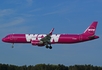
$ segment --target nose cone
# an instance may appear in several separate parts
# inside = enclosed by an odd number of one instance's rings
[[[5,42],[6,42],[5,38],[2,38],[2,41]]]

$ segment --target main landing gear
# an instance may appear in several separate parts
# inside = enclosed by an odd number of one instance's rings
[[[51,44],[50,46],[46,45],[47,50],[48,48],[51,49],[52,49],[52,48]]]

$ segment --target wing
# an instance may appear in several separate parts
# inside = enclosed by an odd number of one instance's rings
[[[31,41],[32,45],[45,46],[46,46],[46,48],[52,49],[51,43],[50,39],[51,41],[51,36],[54,30],[54,28],[49,32],[50,33],[46,35],[46,36],[39,40],[33,41]]]
[[[52,30],[48,33],[50,34],[48,34],[43,38],[39,41],[41,41],[46,45],[50,44],[51,42],[50,43],[51,36],[54,30],[54,28],[52,28]]]

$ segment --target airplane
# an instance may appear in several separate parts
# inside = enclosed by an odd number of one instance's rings
[[[96,21],[92,22],[92,24],[81,34],[53,34],[54,28],[52,28],[52,30],[47,34],[10,34],[3,38],[2,40],[3,42],[12,43],[12,45],[13,43],[12,48],[14,47],[14,43],[31,43],[32,45],[41,47],[44,46],[47,48],[52,49],[51,43],[52,44],[70,44],[83,42],[92,40],[97,39],[100,37],[96,35],[95,34],[96,28],[98,23],[99,22]]]

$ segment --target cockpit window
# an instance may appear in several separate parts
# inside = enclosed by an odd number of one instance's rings
[[[6,38],[10,37],[10,35],[7,35]]]
[[[7,35],[6,37],[8,37]]]

